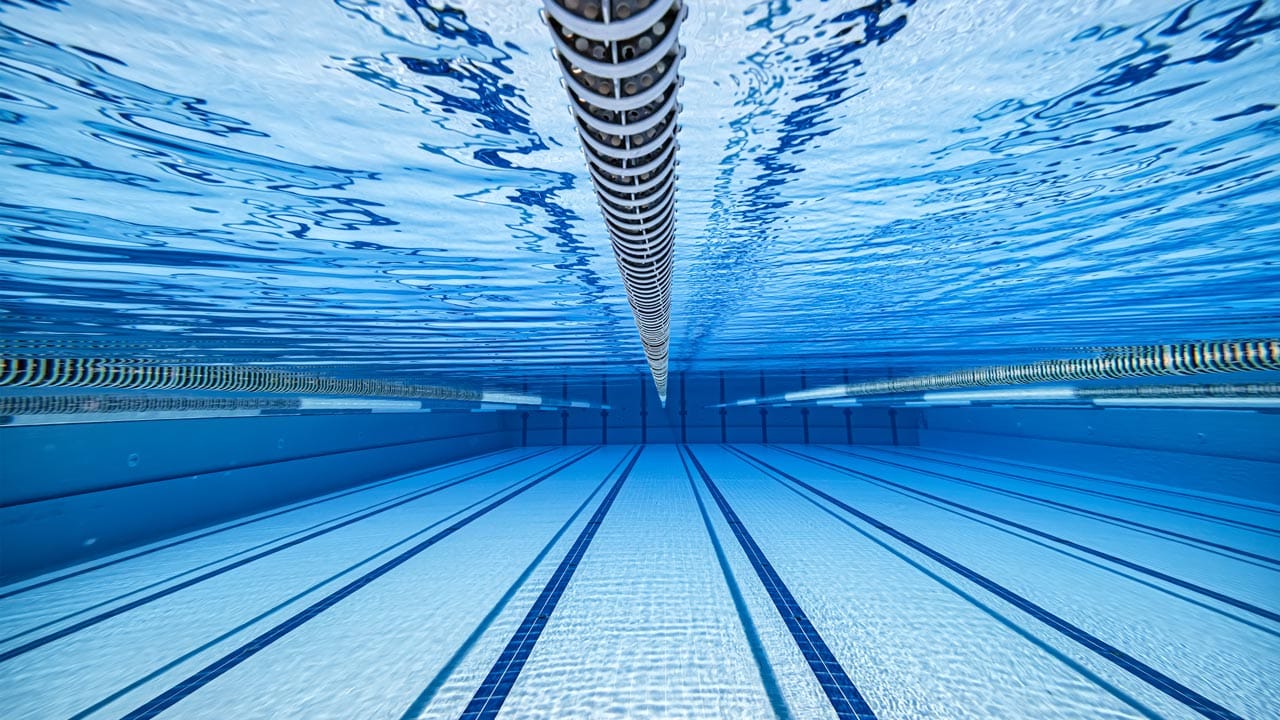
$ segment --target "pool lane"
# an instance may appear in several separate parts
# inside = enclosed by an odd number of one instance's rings
[[[1267,679],[1280,672],[1280,643],[1275,635],[1229,620],[1198,605],[1158,592],[1149,586],[1072,558],[1045,546],[923,502],[904,506],[904,496],[867,483],[850,483],[774,450],[746,449],[747,455],[764,458],[777,470],[809,484],[808,489],[863,523],[1039,621],[1036,633],[1051,643],[1055,634],[1080,645],[1071,654],[1084,663],[1090,653],[1116,667],[1099,673],[1149,704],[1156,704],[1149,690],[1155,690],[1205,718],[1229,718],[1262,716],[1274,710],[1275,692]],[[875,463],[860,463],[859,469],[874,473]]]
[[[379,564],[217,659],[125,715],[125,720],[149,720],[197,692],[274,645],[330,609],[449,538],[459,531],[528,492],[593,451],[588,450],[520,484]],[[254,703],[245,710],[262,712],[262,703]],[[324,626],[312,626],[321,628],[316,632],[328,632],[331,628]],[[293,707],[294,700],[286,698],[286,703]],[[235,695],[242,698],[247,694],[240,692]],[[237,717],[247,713],[232,713]],[[220,709],[220,714],[226,714],[225,709]],[[255,669],[262,671],[260,663]]]
[[[460,716],[460,720],[494,720],[519,676],[539,638],[582,559],[638,460],[642,450],[638,450],[630,459],[548,581],[512,637]]]
[[[1196,517],[1203,517],[1220,523],[1258,530],[1269,535],[1280,535],[1280,509],[1256,502],[1234,500],[1212,495],[1182,491],[1158,484],[1109,478],[1085,473],[1051,469],[988,458],[984,459],[948,453],[932,448],[912,448],[905,450],[883,447],[865,448],[868,453],[891,458],[895,456],[908,459],[913,463],[923,463],[1032,482],[1050,487],[1062,487],[1101,497],[1108,497],[1145,506],[1164,507]],[[827,446],[831,449],[856,450],[852,448],[838,448]]]
[[[840,720],[876,720],[875,714],[810,620],[775,569],[701,463],[692,448],[683,449],[715,502],[776,608]]]
[[[1280,520],[1280,505],[1250,499],[1174,487],[1168,484],[1135,478],[1092,473],[1021,462],[1004,458],[986,457],[934,447],[916,447],[910,449],[910,456],[922,459],[940,460],[975,469],[993,469],[1057,481],[1071,481],[1113,492],[1123,493],[1135,491],[1142,496],[1156,496],[1167,502],[1180,503],[1256,524],[1277,524]],[[880,445],[876,450],[885,451],[890,450]]]
[[[1015,497],[938,476],[926,465],[916,472],[901,456],[895,467],[864,461],[829,448],[798,450],[807,456],[863,471],[867,476],[930,494],[992,514],[1007,522],[1025,525],[1045,533],[1079,542],[1097,551],[1122,558],[1157,573],[1176,578],[1239,601],[1239,605],[1221,608],[1246,622],[1260,623],[1274,632],[1280,631],[1273,617],[1280,612],[1280,570],[1208,548],[1070,511],[1066,508],[1036,504],[1034,495]],[[1165,519],[1158,510],[1133,506],[1127,509],[1128,516],[1145,524],[1160,524]],[[1186,587],[1169,587],[1178,594],[1216,606],[1218,602],[1205,598]],[[1280,538],[1270,542],[1275,549],[1280,549]],[[1126,573],[1137,575],[1131,568],[1125,568]],[[1055,496],[1064,506],[1066,498]],[[1216,540],[1228,540],[1221,536],[1210,536]]]
[[[558,450],[519,467],[517,472],[486,474],[219,575],[65,637],[0,664],[0,689],[15,691],[5,699],[12,717],[69,717],[94,706],[156,671],[165,678],[238,645],[249,637],[339,587],[371,567],[544,471],[577,454],[568,450]],[[357,495],[343,499],[354,508],[363,506]]]
[[[0,588],[0,602],[63,582],[56,590],[38,598],[35,602],[57,601],[74,591],[68,581],[143,557],[218,535],[225,539],[230,531],[283,515],[295,513],[354,494],[369,493],[381,487],[398,483],[411,483],[454,468],[479,467],[491,461],[499,463],[511,457],[526,458],[539,453],[523,449],[507,448],[372,482],[301,501],[200,530],[184,534],[31,578]],[[147,572],[154,572],[161,561],[153,558],[147,561]],[[0,621],[8,618],[11,613],[6,605],[0,604]],[[205,555],[207,548],[196,548],[195,553]],[[128,575],[115,579],[118,584]],[[95,580],[100,580],[104,575],[95,575]]]
[[[1079,542],[968,504],[956,501],[911,485],[893,481],[887,478],[870,474],[862,470],[836,463],[819,456],[777,446],[773,448],[821,467],[835,470],[856,480],[868,482],[919,498],[924,502],[953,509],[973,518],[992,522],[1023,534],[1054,543],[1067,550],[1076,551],[1075,557],[1087,556],[1113,564],[1124,571],[1137,574],[1172,585],[1208,599],[1228,605],[1272,624],[1280,623],[1280,613],[1192,581],[1166,573],[1084,543]]]
[[[1092,720],[1099,717],[1154,718],[1164,716],[1098,676],[1096,672],[1028,632],[1026,619],[1015,618],[993,598],[980,596],[960,578],[948,575],[937,564],[918,558],[904,548],[857,527],[783,485],[722,447],[696,448],[699,458],[828,644],[834,656],[880,719],[935,717],[980,720],[995,718],[1033,718],[1049,720]]]
[[[58,610],[42,617],[38,607],[9,627],[67,628],[98,598],[106,609],[127,606],[149,579],[154,589],[173,588],[210,570],[224,570],[0,662],[0,702],[5,718],[78,718],[377,717],[432,720],[495,718],[781,718],[1094,720],[1098,718],[1246,718],[1280,716],[1280,625],[1270,615],[1280,573],[1196,546],[975,485],[983,484],[1231,543],[1263,534],[1247,527],[1263,510],[1220,503],[1198,507],[1191,498],[1126,484],[1078,493],[1055,475],[1047,482],[1022,482],[1010,465],[963,467],[908,448],[655,445],[515,450],[385,481],[158,544],[150,551],[31,587],[0,602],[49,597]],[[276,550],[237,567],[235,562],[266,549]],[[1226,512],[1239,523],[1214,521]]]
[[[675,446],[649,446],[618,496],[508,696],[499,718],[768,718],[776,715],[753,654]],[[463,706],[444,703],[424,718],[459,718]],[[492,664],[500,646],[493,648],[482,672],[470,674],[472,692]],[[818,713],[795,717],[822,718]]]

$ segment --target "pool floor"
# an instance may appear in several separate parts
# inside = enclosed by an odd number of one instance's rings
[[[6,718],[1090,718],[1280,718],[1280,551],[1277,506],[1159,485],[931,449],[870,446],[648,445],[511,449],[416,472],[252,516],[0,588],[0,702]]]

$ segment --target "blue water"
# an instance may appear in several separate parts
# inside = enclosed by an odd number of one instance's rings
[[[830,720],[1272,720],[1280,708],[1280,141],[1280,2],[696,0],[685,24],[669,403],[659,406],[535,0],[0,0],[0,720],[119,718]],[[836,404],[734,404],[803,388],[1061,358],[1126,358],[1116,347],[1272,338],[1245,371],[1193,378],[1070,379],[1029,400],[904,395]],[[225,391],[118,388],[162,365],[199,379],[209,366],[286,370],[288,378],[378,380],[492,392],[483,399],[313,390],[270,393],[249,379]],[[111,381],[67,389],[89,364],[46,375],[29,358],[106,358]],[[1196,384],[1201,397],[1159,395],[1164,383]]]
[[[643,360],[535,3],[255,2],[4,2],[0,108],[5,146],[0,334],[10,346],[176,359],[317,365],[339,375],[534,383],[567,371],[636,372]],[[845,3],[840,2],[694,2],[686,28],[672,371],[845,368],[860,376],[1059,356],[1084,347],[1276,335],[1280,283],[1275,237],[1280,209],[1275,71],[1280,65],[1280,6],[1266,2]]]

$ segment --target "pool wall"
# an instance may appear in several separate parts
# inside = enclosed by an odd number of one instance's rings
[[[1228,410],[1120,408],[936,407],[923,410],[918,431],[919,446],[988,456],[1126,478],[1152,483],[1276,503],[1280,472],[1280,413]]]
[[[0,583],[320,494],[516,444],[508,417],[498,413],[358,414],[195,419],[0,427]]]
[[[881,407],[710,407],[721,400],[718,378],[683,379],[675,374],[667,408],[658,406],[648,376],[621,377],[598,386],[600,397],[583,397],[581,381],[565,392],[575,399],[604,400],[610,407],[544,411],[354,414],[109,422],[0,428],[0,581],[10,581],[394,475],[508,447],[690,443],[770,443],[914,446],[1056,467],[1275,503],[1280,465],[1280,414],[1269,412],[1165,409],[980,407],[885,408]],[[725,382],[725,398],[734,399],[760,392],[760,378]]]

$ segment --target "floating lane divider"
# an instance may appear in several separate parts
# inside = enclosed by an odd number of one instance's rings
[[[252,365],[166,364],[132,358],[108,358],[16,357],[0,355],[0,388],[83,388],[152,391],[206,391],[271,394],[451,401],[482,404],[598,408],[603,407],[589,402],[547,398],[531,394],[459,387],[413,384],[369,378],[336,378]],[[83,398],[61,399],[39,398],[31,399],[4,399],[0,407],[8,414],[19,412],[85,412]],[[194,409],[205,404],[218,411],[261,402],[253,400],[191,399],[184,401],[132,401],[136,410]],[[393,409],[367,401],[344,405],[323,397],[308,397],[296,402],[256,408],[262,410]],[[127,409],[130,402],[112,398],[106,402],[109,409]]]
[[[892,488],[934,501],[1076,550],[1229,605],[1274,622],[1280,623],[1280,614],[1200,585],[1167,574],[1094,548],[1054,535],[1006,518],[905,485],[872,475],[783,447],[774,447],[774,449],[808,462],[841,472],[864,481]]]
[[[676,96],[682,81],[677,71],[684,52],[677,39],[687,12],[682,0],[543,0],[543,18],[550,30],[556,58],[569,99],[569,109],[576,128],[657,393],[664,408],[667,400],[671,298],[676,208],[677,118],[681,108]]]
[[[837,385],[743,399],[710,407],[746,406],[803,402],[987,386],[1142,377],[1185,376],[1211,373],[1280,370],[1280,338],[1244,341],[1208,342],[1118,348],[1096,357],[1052,360],[1016,365],[987,367],[911,377]]]
[[[199,583],[300,544],[382,513],[471,480],[500,470],[532,457],[521,456],[494,467],[475,471],[452,481],[417,492],[392,502],[253,554],[131,601],[57,630],[0,653],[0,664],[55,641],[61,639],[159,599],[193,586]]]
[[[1119,667],[1150,686],[1179,702],[1191,710],[1211,720],[1245,720],[1241,716],[1183,685],[1172,678],[987,577],[971,569],[948,556],[805,482],[746,452],[729,447],[728,449],[762,470],[790,482],[864,522],[952,571],[1095,653],[1099,657]]]
[[[549,580],[515,633],[460,716],[460,720],[493,720],[497,716],[584,555],[643,451],[641,447],[634,454]]]
[[[593,453],[598,448],[592,447],[562,462],[542,473],[529,482],[511,491],[383,563],[215,661],[158,696],[124,716],[124,720],[143,720],[154,717],[187,697],[307,622],[481,517],[531,489]]]
[[[1271,566],[1273,570],[1280,566],[1280,559],[1268,556],[1129,519],[1000,487],[939,472],[888,461],[827,446],[831,452],[913,472],[922,475],[936,477],[946,481],[970,486],[1078,515],[1091,517],[1107,523],[1128,527],[1139,531],[1162,536],[1185,544],[1198,546],[1210,552],[1231,556],[1254,564],[1263,563]]]
[[[752,565],[836,713],[841,720],[875,720],[876,716],[778,574],[689,446],[685,445],[680,447],[691,461]]]

